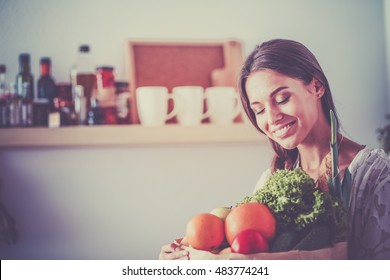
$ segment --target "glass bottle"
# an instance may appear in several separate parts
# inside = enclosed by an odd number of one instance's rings
[[[104,113],[104,124],[117,124],[116,102],[115,83],[114,71],[114,67],[110,66],[101,66],[96,68],[97,93],[97,97],[99,104],[102,109]]]
[[[37,86],[38,94],[38,99],[46,99],[50,101],[48,102],[53,102],[53,99],[57,97],[57,90],[55,82],[51,75],[51,59],[48,57],[43,57],[40,61],[40,76],[38,80]]]
[[[130,124],[130,100],[129,83],[125,81],[117,81],[119,82],[115,82],[116,94],[117,116],[117,123],[120,124]]]
[[[104,113],[102,109],[99,105],[99,102],[97,98],[96,97],[92,97],[91,100],[91,107],[89,111],[88,110],[87,120],[87,124],[90,125],[97,125],[104,124]]]
[[[0,127],[5,127],[7,126],[8,112],[7,92],[5,76],[6,74],[6,67],[3,63],[0,66]]]
[[[74,65],[71,70],[71,81],[73,94],[73,98],[76,98],[76,86],[83,86],[84,96],[87,101],[86,105],[88,110],[90,107],[90,100],[94,93],[96,86],[95,68],[91,58],[90,49],[89,45],[81,45],[79,48],[79,52]]]
[[[12,127],[17,127],[21,126],[21,123],[22,99],[17,92],[16,87],[14,83],[10,83],[9,90],[8,112],[8,121],[7,126]]]
[[[72,87],[71,83],[57,83],[57,89],[59,105],[60,115],[61,126],[78,125],[77,116],[74,109],[74,99],[72,95]]]
[[[34,90],[33,75],[31,74],[30,67],[30,55],[27,53],[23,53],[19,55],[19,72],[16,77],[16,93],[23,98],[26,98],[32,100],[34,99]],[[23,95],[28,94],[28,97]]]
[[[6,94],[6,66],[4,64],[0,64],[0,97]]]
[[[33,126],[33,98],[31,98],[30,87],[28,82],[24,82],[22,85],[21,109],[21,126],[25,127],[29,127]]]
[[[77,116],[77,124],[82,125],[86,124],[87,110],[87,105],[86,98],[84,94],[83,87],[79,85],[77,85],[74,89],[75,93],[75,97],[74,106],[75,112]]]

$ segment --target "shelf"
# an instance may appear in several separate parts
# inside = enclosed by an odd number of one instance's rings
[[[175,124],[170,124],[160,127],[144,127],[140,125],[85,126],[81,126],[54,128],[12,128],[0,129],[0,148],[25,147],[75,147],[98,146],[117,146],[140,145],[167,144],[185,144],[208,143],[258,143],[265,142],[266,138],[254,128],[248,124],[243,123],[231,124],[233,125],[224,126],[209,124],[203,124],[199,126],[186,127]]]

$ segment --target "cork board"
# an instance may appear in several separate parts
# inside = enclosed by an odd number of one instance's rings
[[[205,87],[221,85],[222,86],[236,86],[237,76],[242,63],[242,50],[241,43],[237,41],[219,41],[215,42],[183,41],[138,41],[130,40],[126,42],[126,65],[131,94],[131,123],[139,123],[137,112],[135,96],[135,88],[142,86],[166,86],[170,92],[173,87],[178,86],[198,85]],[[173,119],[167,122],[177,122]]]

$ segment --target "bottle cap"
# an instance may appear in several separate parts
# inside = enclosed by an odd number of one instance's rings
[[[82,45],[79,47],[79,51],[82,52],[89,52],[90,50],[90,49],[89,45]]]
[[[19,59],[20,63],[29,63],[30,61],[30,54],[26,53],[23,53],[19,55]]]
[[[51,59],[48,57],[42,57],[40,61],[41,64],[46,64],[51,65]]]
[[[100,71],[113,71],[114,69],[114,67],[110,66],[100,66],[95,68],[97,69],[95,70]]]
[[[119,87],[123,88],[124,87],[128,87],[129,85],[130,84],[126,81],[116,81],[115,83],[115,87]]]

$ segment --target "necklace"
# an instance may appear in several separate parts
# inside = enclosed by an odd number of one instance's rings
[[[320,165],[318,178],[314,181],[316,188],[318,188],[325,192],[328,192],[329,190],[327,179],[332,177],[332,163],[331,152],[329,151],[326,155],[322,161]],[[298,157],[296,162],[295,167],[299,167],[302,168],[301,163],[300,156],[298,153]],[[341,133],[341,137],[337,145],[340,150],[340,148],[344,137]]]

